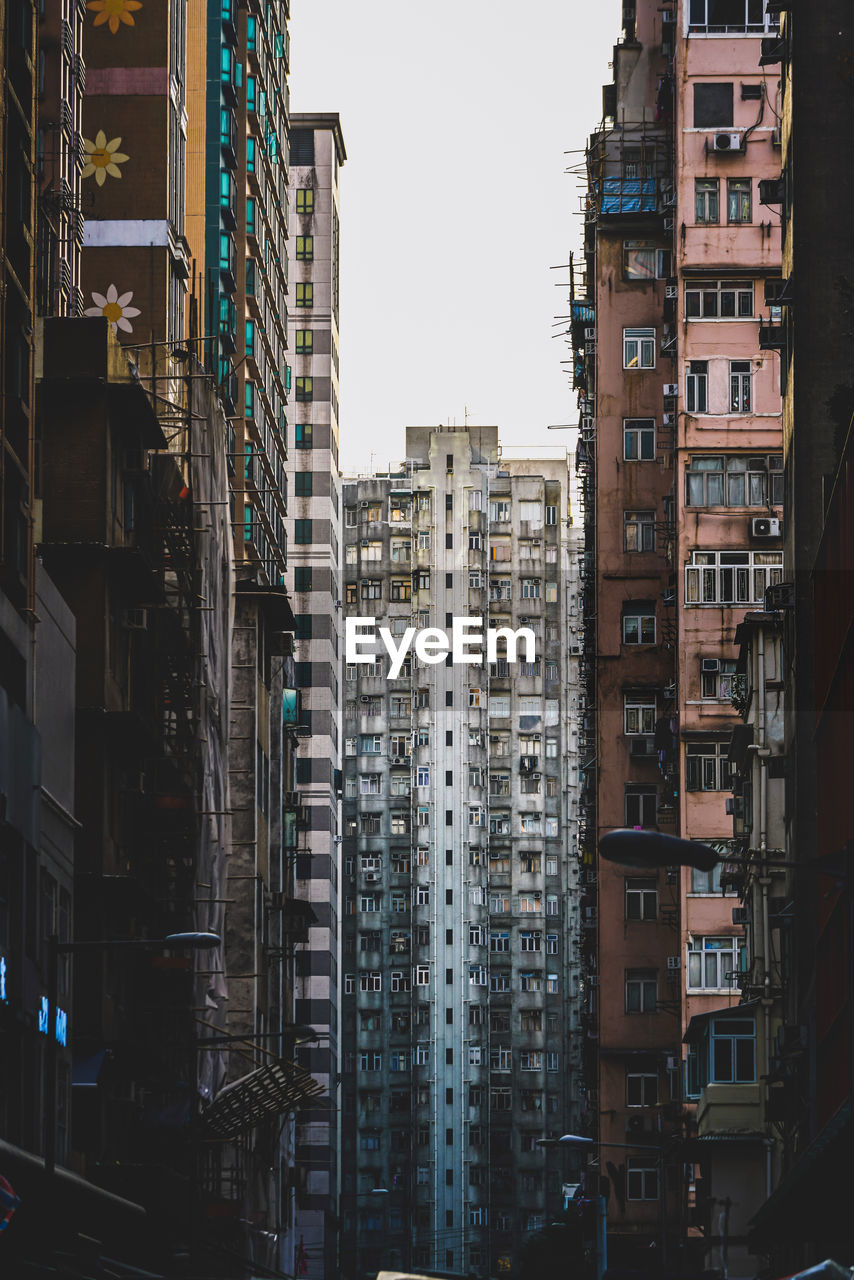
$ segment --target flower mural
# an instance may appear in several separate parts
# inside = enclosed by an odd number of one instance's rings
[[[81,174],[82,178],[94,176],[97,184],[103,186],[107,175],[120,179],[122,175],[118,166],[128,160],[129,156],[117,150],[122,141],[121,137],[116,137],[108,141],[103,130],[99,130],[94,141],[84,138],[83,143],[86,161]]]
[[[93,25],[97,27],[106,24],[112,34],[117,34],[121,23],[130,27],[135,25],[132,12],[142,8],[141,0],[88,0],[87,8],[96,14]]]
[[[110,283],[105,296],[93,290],[91,295],[94,305],[85,310],[85,316],[105,316],[111,324],[114,334],[120,329],[129,333],[133,332],[133,327],[130,322],[130,317],[138,316],[141,312],[138,308],[128,305],[133,297],[133,292],[129,291],[119,295],[116,286]]]

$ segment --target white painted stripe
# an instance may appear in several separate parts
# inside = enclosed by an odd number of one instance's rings
[[[168,221],[159,219],[145,220],[128,219],[116,220],[94,220],[86,218],[84,232],[84,247],[107,247],[111,246],[134,247],[152,246],[168,247],[169,243]]]

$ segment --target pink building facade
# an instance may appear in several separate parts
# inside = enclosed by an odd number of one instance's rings
[[[703,1261],[713,1237],[689,1226],[707,1218],[700,1167],[690,1153],[700,1092],[683,1038],[692,1019],[724,1014],[743,999],[743,932],[737,897],[722,891],[720,874],[660,869],[642,873],[597,860],[597,837],[619,826],[649,828],[720,844],[734,838],[729,757],[738,696],[735,632],[746,611],[763,608],[765,590],[781,578],[783,494],[779,357],[764,345],[781,281],[779,211],[763,203],[763,182],[780,175],[778,68],[760,66],[761,41],[774,33],[760,0],[683,0],[671,7],[641,0],[624,8],[624,32],[614,51],[614,83],[603,89],[603,123],[590,139],[585,217],[586,279],[573,279],[572,331],[582,436],[579,452],[587,523],[586,761],[582,839],[596,921],[596,945],[589,948],[587,984],[590,1129],[599,1140],[598,1174],[608,1178],[609,1265],[640,1269]],[[754,1023],[742,1014],[719,1061],[731,1050],[733,1079],[757,1061],[755,1049],[741,1045]],[[711,1032],[723,1037],[728,1026],[711,1022]]]

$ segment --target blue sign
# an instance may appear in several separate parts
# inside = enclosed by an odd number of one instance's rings
[[[56,1011],[54,1033],[55,1039],[61,1046],[65,1047],[67,1043],[67,1013],[57,1006]],[[49,1005],[47,996],[42,996],[38,1014],[38,1028],[40,1033],[48,1035]]]
[[[7,969],[7,964],[5,956],[0,956],[0,1002],[8,1003],[8,998],[6,985]]]

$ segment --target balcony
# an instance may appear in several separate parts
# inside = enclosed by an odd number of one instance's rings
[[[761,1130],[762,1118],[761,1083],[715,1083],[706,1085],[700,1096],[697,1113],[698,1137],[707,1140],[724,1135],[756,1133]]]

